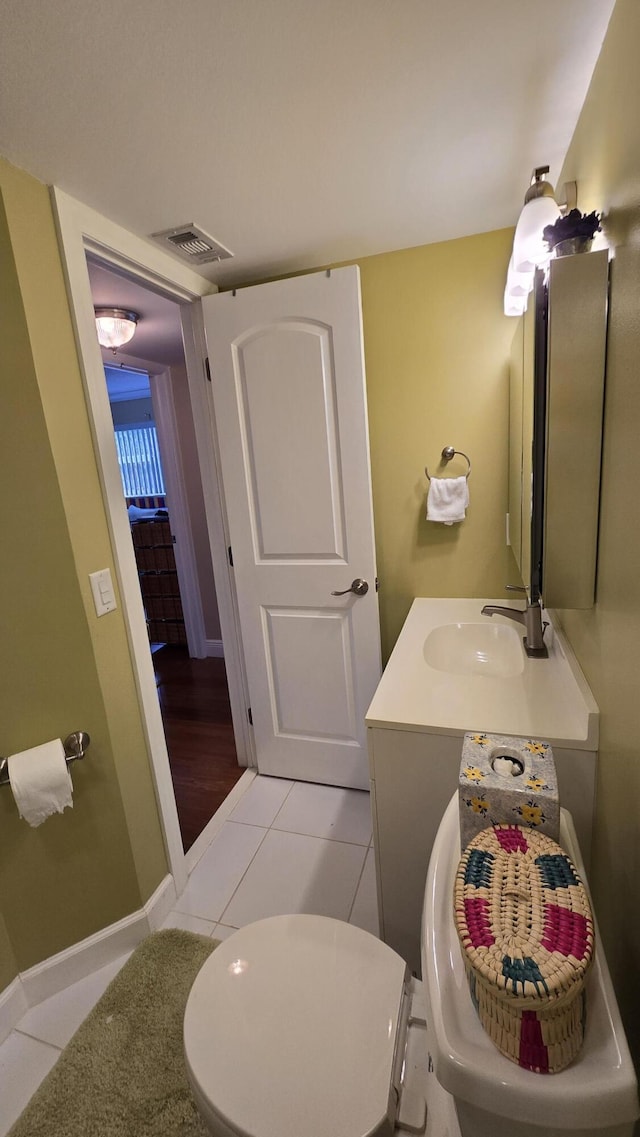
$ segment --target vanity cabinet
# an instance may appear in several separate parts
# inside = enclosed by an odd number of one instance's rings
[[[428,865],[434,838],[447,805],[456,789],[463,735],[449,736],[377,727],[368,730],[376,871],[381,938],[404,958],[415,975],[420,975],[420,923]]]
[[[463,737],[467,730],[514,735],[551,742],[556,763],[561,804],[572,813],[588,872],[594,803],[599,712],[586,683],[560,631],[555,631],[548,660],[523,658],[522,671],[510,677],[496,678],[477,673],[460,675],[439,670],[425,662],[424,643],[430,631],[445,624],[489,620],[479,614],[484,600],[422,598],[415,601],[369,708],[367,719],[374,843],[381,938],[404,957],[414,974],[420,974],[420,926],[427,870],[434,838],[446,806],[457,789]]]

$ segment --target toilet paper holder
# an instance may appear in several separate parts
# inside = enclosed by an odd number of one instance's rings
[[[64,739],[63,744],[67,764],[75,760],[84,758],[86,750],[90,744],[90,737],[88,733],[84,731],[77,731],[70,734]],[[0,758],[0,785],[9,784],[8,763],[8,758]]]

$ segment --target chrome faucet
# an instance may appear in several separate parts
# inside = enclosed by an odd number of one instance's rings
[[[485,605],[480,613],[489,616],[499,614],[524,625],[527,634],[523,637],[525,650],[527,655],[534,658],[548,658],[548,650],[544,642],[544,632],[549,622],[542,622],[542,609],[540,601],[532,602],[527,594],[527,604],[524,610],[516,609],[505,606],[493,605]],[[507,590],[527,592],[526,588],[520,586],[506,585]]]

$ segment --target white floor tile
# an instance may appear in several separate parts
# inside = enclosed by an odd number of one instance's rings
[[[222,941],[229,938],[237,929],[220,923],[216,925],[212,934],[214,939]]]
[[[230,815],[229,820],[265,827],[271,826],[277,814],[294,783],[289,780],[278,778],[258,775],[244,794],[235,808]]]
[[[65,1046],[129,957],[130,951],[112,962],[50,997],[28,1010],[18,1023],[16,1029],[41,1041],[61,1048]]]
[[[367,791],[351,790],[309,783],[297,782],[293,787],[273,823],[273,828],[307,835],[369,846],[372,830],[370,796]]]
[[[248,867],[268,830],[263,828],[227,821],[192,873],[185,889],[175,903],[175,910],[213,922],[219,922],[225,908]]]
[[[0,1137],[5,1135],[18,1117],[43,1079],[55,1064],[60,1054],[60,1050],[14,1030],[0,1047],[0,1084],[2,1088],[0,1099]]]
[[[361,879],[359,884],[349,922],[379,937],[379,928],[375,868],[375,859],[373,849],[369,849]]]
[[[270,829],[222,918],[225,924],[239,927],[267,916],[299,912],[331,916],[348,920],[367,850],[361,846],[284,832]]]
[[[185,930],[206,936],[211,936],[214,929],[214,922],[202,919],[173,909],[166,918],[162,925],[163,929],[174,928]]]

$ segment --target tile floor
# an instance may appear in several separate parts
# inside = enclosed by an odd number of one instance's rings
[[[377,911],[369,793],[257,776],[247,790],[192,873],[187,886],[163,926],[178,927],[223,939],[242,925],[267,916],[295,912],[325,915],[348,921],[377,935]],[[76,1030],[128,957],[124,956],[30,1009],[0,1048],[0,1137],[5,1135]]]

